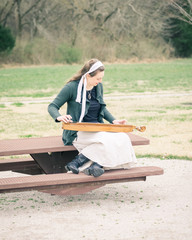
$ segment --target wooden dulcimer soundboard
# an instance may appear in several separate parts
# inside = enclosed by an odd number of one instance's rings
[[[83,122],[79,123],[64,123],[63,121],[62,126],[62,128],[66,130],[81,131],[98,132],[104,131],[109,132],[131,132],[135,129],[141,132],[143,132],[147,129],[145,128],[147,127],[143,126],[138,127],[133,125],[119,124],[112,124],[94,123],[87,123]]]

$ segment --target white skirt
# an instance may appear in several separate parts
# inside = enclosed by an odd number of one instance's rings
[[[89,166],[92,162],[96,162],[102,166],[106,169],[117,168],[124,168],[128,169],[134,166],[137,162],[133,147],[130,140],[129,136],[125,133],[102,132],[83,132],[79,131],[77,134],[77,138],[73,141],[73,145],[77,148],[78,151],[91,160],[91,161],[84,165],[80,171],[84,169]]]

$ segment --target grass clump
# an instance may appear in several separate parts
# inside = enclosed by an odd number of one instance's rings
[[[0,104],[0,108],[6,108],[5,104]]]
[[[17,107],[20,107],[24,105],[24,104],[20,102],[17,102],[10,104]]]

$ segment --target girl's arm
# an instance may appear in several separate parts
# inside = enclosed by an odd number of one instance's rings
[[[59,109],[69,100],[71,96],[70,91],[70,87],[67,85],[65,85],[62,90],[61,90],[57,96],[53,101],[53,102],[49,104],[48,109],[48,111],[49,113],[56,122],[61,121],[67,121],[68,123],[67,118],[69,121],[70,117],[65,117],[69,115],[67,115],[61,116]]]

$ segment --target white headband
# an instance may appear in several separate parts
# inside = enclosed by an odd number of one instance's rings
[[[83,118],[85,113],[86,99],[86,92],[87,80],[86,75],[89,73],[91,73],[95,71],[100,67],[103,66],[102,62],[98,61],[92,65],[88,72],[87,72],[82,76],[78,85],[77,94],[76,102],[81,102],[81,98],[83,83],[84,85],[83,93],[82,104],[81,115],[79,121],[80,122],[81,122]]]

